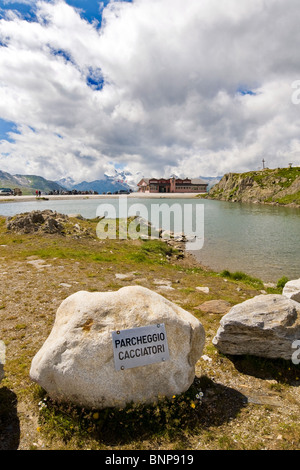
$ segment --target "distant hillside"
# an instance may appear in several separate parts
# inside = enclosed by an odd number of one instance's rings
[[[283,205],[300,206],[300,167],[290,168],[266,169],[260,171],[256,171],[244,173],[229,173],[223,176],[219,183],[213,186],[210,190],[207,197],[210,199],[216,199],[225,201],[280,204]]]
[[[58,191],[62,191],[63,187],[55,182],[51,181],[39,176],[33,175],[12,175],[6,172],[0,171],[0,187],[13,189],[16,188],[20,188],[24,195],[35,194],[36,189],[43,193],[47,193],[54,190]]]

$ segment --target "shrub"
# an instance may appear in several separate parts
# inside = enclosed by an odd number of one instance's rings
[[[279,288],[283,289],[285,285],[289,280],[286,276],[284,276],[278,280],[277,284],[277,288]]]

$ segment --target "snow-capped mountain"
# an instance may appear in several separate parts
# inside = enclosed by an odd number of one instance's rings
[[[137,183],[141,180],[143,176],[140,172],[133,174],[129,171],[113,169],[114,170],[108,171],[104,174],[104,178],[96,180],[90,182],[84,181],[77,183],[70,177],[67,176],[57,181],[58,185],[59,184],[68,190],[87,191],[95,191],[100,194],[104,192],[113,192],[121,190],[128,190],[137,191]]]
[[[64,177],[66,178],[61,178],[60,180],[56,181],[59,185],[66,189],[70,190],[73,189],[73,188],[76,183],[73,179],[74,178],[68,177]]]

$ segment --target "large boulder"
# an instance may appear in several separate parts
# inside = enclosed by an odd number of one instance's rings
[[[72,403],[89,408],[100,408],[112,406],[122,407],[131,402],[149,403],[156,401],[158,397],[179,394],[187,390],[194,380],[196,363],[202,354],[205,340],[205,334],[202,324],[189,313],[157,293],[140,286],[127,286],[115,292],[79,292],[67,298],[58,309],[52,331],[42,347],[33,359],[30,372],[31,378],[47,391],[54,400]],[[113,342],[113,335],[135,328],[154,327],[159,325],[164,326],[166,337],[169,355],[165,360],[118,370],[114,356],[117,344]],[[155,354],[154,336],[143,335],[145,344],[133,347],[140,347],[139,354]]]
[[[213,343],[220,352],[231,355],[251,355],[269,358],[279,358],[291,360],[294,350],[292,345],[295,340],[300,339],[300,304],[282,295],[274,295],[259,295],[235,306],[221,319],[220,326],[214,339]]]
[[[300,279],[296,279],[298,280],[292,280],[287,282],[284,287],[282,293],[282,294],[287,297],[298,302],[300,302]]]

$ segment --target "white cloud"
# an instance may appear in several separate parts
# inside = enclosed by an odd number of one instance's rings
[[[243,171],[260,167],[264,157],[270,167],[283,166],[290,162],[300,163],[299,125],[300,107],[291,103],[292,83],[299,78],[297,46],[300,36],[297,0],[245,0],[241,3],[234,0],[187,0],[183,5],[182,0],[137,0],[133,3],[112,2],[103,9],[103,25],[101,29],[83,19],[77,11],[61,0],[52,2],[37,1],[37,20],[29,22],[15,16],[0,20],[0,43],[7,47],[0,47],[0,118],[15,122],[19,130],[14,142],[0,141],[0,163],[2,169],[14,173],[34,172],[54,179],[67,175],[74,178],[91,179],[102,176],[111,162],[122,163],[126,169],[159,176],[174,173],[190,176],[222,174],[229,171]]]

